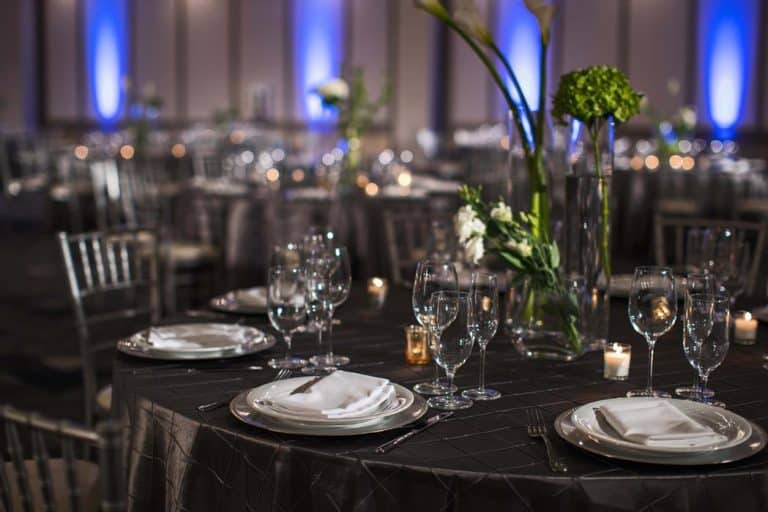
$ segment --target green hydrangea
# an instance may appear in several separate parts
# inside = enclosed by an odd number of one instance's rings
[[[632,88],[626,76],[618,69],[608,66],[594,66],[575,70],[562,76],[553,100],[553,117],[561,123],[567,123],[567,114],[590,126],[594,120],[613,115],[616,122],[623,123],[639,112],[639,107],[642,96]]]

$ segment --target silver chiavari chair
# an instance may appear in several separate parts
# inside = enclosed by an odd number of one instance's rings
[[[96,372],[94,358],[97,353],[114,347],[115,339],[99,344],[94,339],[92,330],[106,322],[118,323],[146,317],[152,324],[159,319],[157,246],[154,234],[148,231],[136,230],[134,231],[96,232],[72,235],[63,232],[58,234],[60,248],[66,272],[74,313],[80,348],[85,395],[85,420],[88,425],[92,424],[96,396],[107,397],[106,390],[97,394]]]
[[[125,510],[125,475],[123,461],[124,454],[121,428],[113,422],[101,422],[95,430],[64,421],[52,420],[36,414],[21,412],[9,406],[0,407],[0,423],[2,421],[5,453],[0,450],[0,509],[9,512],[26,512],[41,510],[49,512],[66,511],[102,511],[117,512]],[[82,456],[92,453],[94,448],[98,454],[98,465]]]
[[[413,274],[415,270],[417,262],[425,258],[427,253],[430,234],[431,222],[428,211],[421,214],[415,214],[411,212],[404,212],[384,211],[383,215],[384,219],[385,238],[390,275],[394,283],[404,286],[411,286]]]

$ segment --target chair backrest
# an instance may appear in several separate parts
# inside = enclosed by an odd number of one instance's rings
[[[92,353],[114,345],[114,340],[105,345],[96,345],[91,338],[91,327],[95,324],[108,321],[127,320],[141,316],[148,316],[151,323],[158,320],[160,311],[157,279],[158,273],[156,236],[150,231],[134,231],[96,232],[71,235],[63,232],[58,234],[60,248],[65,268],[79,338],[86,398],[86,423],[91,425],[93,399],[96,392],[95,372]]]
[[[734,231],[736,242],[748,244],[751,258],[748,263],[745,291],[749,295],[754,292],[762,257],[765,249],[765,241],[768,224],[761,222],[755,222],[693,218],[668,217],[658,213],[654,217],[654,246],[656,263],[660,265],[684,265],[686,261],[686,238],[691,230],[715,230],[728,228]],[[671,256],[666,243],[671,240],[673,245]]]
[[[422,214],[414,214],[414,212],[405,212],[383,211],[384,218],[385,238],[390,270],[390,276],[395,283],[402,286],[410,286],[417,262],[427,257],[428,245],[430,235],[431,219],[427,211]]]
[[[95,430],[67,422],[48,419],[36,414],[22,412],[8,406],[0,407],[0,420],[3,424],[6,455],[0,450],[0,503],[7,512],[28,512],[34,510],[45,510],[51,512],[66,510],[74,512],[92,509],[97,504],[102,511],[118,512],[125,509],[125,478],[122,430],[117,424],[110,422],[100,423]],[[93,464],[81,458],[81,454],[89,454],[94,447],[98,452],[98,489],[89,489],[90,482],[83,468]],[[86,498],[100,496],[97,503],[88,503]]]

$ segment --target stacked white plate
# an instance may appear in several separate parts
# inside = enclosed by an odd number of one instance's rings
[[[760,427],[731,411],[691,401],[670,399],[642,398],[615,398],[590,403],[561,414],[555,422],[555,428],[559,435],[572,444],[588,451],[608,457],[647,463],[674,465],[694,465],[726,463],[748,457],[762,450],[766,443],[766,434]]]
[[[252,327],[233,324],[215,323],[190,323],[155,327],[143,330],[126,339],[120,340],[117,345],[119,351],[135,356],[157,359],[204,359],[239,356],[258,352],[269,348],[275,344],[274,338]]]
[[[412,422],[422,416],[428,410],[425,401],[407,389],[387,380],[355,373],[338,370],[315,383],[305,392],[294,392],[317,377],[299,377],[274,381],[241,394],[232,401],[231,410],[236,417],[247,423],[278,432],[296,434],[326,436],[340,436],[364,434],[396,428]]]

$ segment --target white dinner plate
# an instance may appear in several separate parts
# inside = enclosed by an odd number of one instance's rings
[[[210,308],[220,311],[237,314],[266,314],[267,310],[267,291],[266,287],[252,287],[254,288],[241,289],[228,292],[210,300]]]
[[[615,274],[611,276],[609,291],[611,296],[616,297],[627,298],[630,294],[632,282],[634,278],[634,274]],[[685,279],[679,275],[675,275],[675,282],[678,299],[682,300],[685,289]]]
[[[338,418],[330,418],[303,414],[291,411],[271,403],[274,397],[287,395],[293,390],[315,378],[314,376],[278,380],[252,389],[247,395],[246,399],[248,404],[263,414],[281,420],[332,425],[341,425],[380,420],[389,416],[399,413],[408,408],[414,403],[414,395],[411,391],[404,388],[404,392],[397,393],[397,389],[394,397],[372,413],[361,416]]]
[[[667,401],[691,419],[721,435],[725,436],[725,440],[702,447],[686,447],[648,446],[623,439],[596,410],[605,405],[612,404],[630,405],[659,399],[655,398],[633,397],[635,398],[615,398],[593,402],[575,409],[571,418],[573,425],[584,434],[603,443],[629,449],[658,453],[695,453],[708,452],[730,448],[742,443],[752,435],[752,427],[749,421],[736,414],[725,409],[687,400],[668,399]]]

